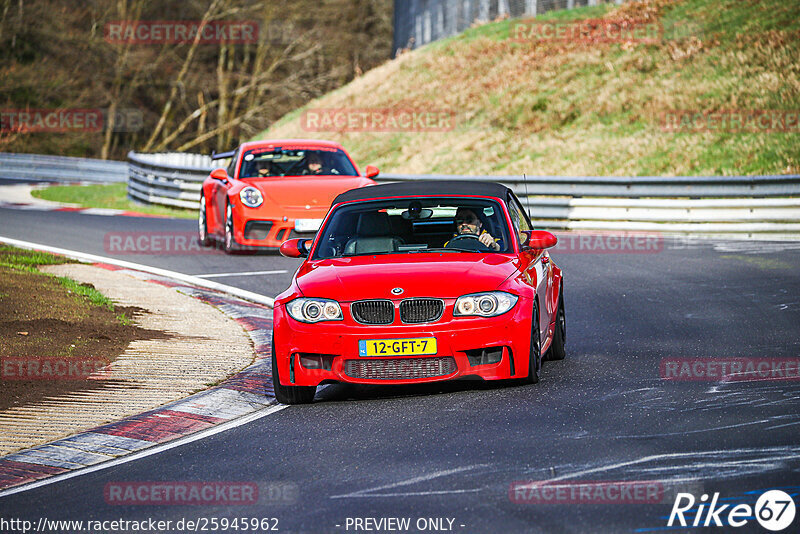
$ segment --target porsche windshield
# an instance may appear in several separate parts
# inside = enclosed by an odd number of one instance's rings
[[[339,149],[273,149],[254,149],[246,152],[243,157],[240,178],[271,177],[316,175],[325,176],[358,176],[356,170],[344,152]]]
[[[393,199],[347,204],[334,211],[322,231],[313,259],[318,259],[362,255],[433,252],[509,252],[509,234],[504,213],[499,203],[493,200],[469,198],[415,198]]]

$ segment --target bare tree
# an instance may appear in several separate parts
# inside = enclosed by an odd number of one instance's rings
[[[174,103],[179,87],[182,83],[191,65],[202,36],[202,30],[211,19],[216,16],[221,0],[212,0],[204,14],[192,44],[183,62],[180,70],[172,85],[169,96],[163,107],[157,124],[143,149],[145,151],[149,151],[164,127]]]
[[[129,60],[131,42],[125,42],[119,49],[114,68],[114,75],[109,94],[110,101],[107,110],[104,137],[100,158],[108,159],[112,143],[112,137],[116,124],[116,117],[120,102],[123,98],[123,83],[130,67]],[[123,21],[127,19],[134,20],[140,18],[144,4],[144,0],[134,0],[133,5],[129,6],[127,0],[119,0],[117,4],[116,13]],[[126,84],[127,94],[136,87],[136,80],[142,69],[138,68],[134,77],[133,83]]]
[[[0,0],[0,106],[7,108],[105,108],[107,118],[104,132],[29,133],[1,138],[7,150],[108,157],[121,157],[129,150],[158,150],[227,148],[261,131],[286,113],[335,88],[390,57],[391,0],[146,0],[95,0],[68,4],[60,0]],[[135,21],[196,20],[206,24],[216,21],[258,21],[261,30],[257,41],[238,45],[230,42],[213,45],[204,43],[199,32],[188,43],[152,44],[108,40],[103,31],[111,21]],[[115,122],[129,110],[136,110],[144,121],[140,131],[127,130]]]
[[[282,93],[293,94],[297,91],[298,69],[287,69],[289,73],[283,76],[276,76],[276,72],[283,67],[301,65],[304,60],[319,53],[322,48],[320,44],[312,41],[306,33],[295,35],[277,51],[266,35],[261,35],[254,51],[245,50],[239,59],[235,47],[228,44],[220,44],[216,70],[216,98],[209,100],[198,98],[198,106],[187,113],[183,120],[170,131],[163,130],[163,138],[150,148],[157,151],[164,150],[186,132],[194,121],[198,121],[198,136],[180,145],[182,150],[195,146],[215,137],[217,146],[225,147],[234,143],[233,139],[237,130],[259,116],[273,104],[262,100],[268,94],[281,98]],[[307,77],[306,86],[322,89],[327,81],[325,77]],[[205,132],[205,122],[211,112],[215,112],[216,126],[209,132]],[[262,13],[262,25],[268,25],[270,13]],[[201,118],[204,123],[201,133],[199,125]]]

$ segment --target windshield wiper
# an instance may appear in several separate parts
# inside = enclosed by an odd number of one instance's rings
[[[449,247],[445,248],[443,247],[434,247],[432,248],[420,249],[408,251],[410,253],[415,253],[438,252],[472,252],[472,250],[461,249],[456,247]]]
[[[333,256],[336,257],[347,257],[362,256],[381,255],[396,254],[399,252],[393,251],[384,251],[383,252],[379,252],[349,253],[344,253],[340,256]]]

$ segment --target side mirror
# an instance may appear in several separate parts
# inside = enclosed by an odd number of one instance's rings
[[[533,230],[529,231],[520,231],[520,237],[523,238],[522,243],[523,247],[533,249],[545,249],[550,248],[556,245],[558,240],[555,235],[547,231],[542,231]]]
[[[373,178],[379,175],[380,171],[377,167],[372,165],[368,165],[366,168],[366,177],[369,178]]]
[[[226,170],[222,168],[217,168],[210,173],[210,177],[213,179],[219,180],[225,183],[229,182],[228,181],[228,176]]]
[[[309,253],[308,247],[310,244],[311,240],[300,238],[296,238],[288,240],[281,244],[279,251],[283,256],[291,258],[307,257]]]

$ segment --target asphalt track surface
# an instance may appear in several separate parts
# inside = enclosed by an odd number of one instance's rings
[[[564,269],[567,318],[567,359],[545,364],[540,384],[529,386],[464,382],[410,388],[331,386],[319,392],[313,405],[293,406],[252,423],[148,457],[0,499],[0,518],[96,520],[172,520],[206,518],[278,518],[278,532],[365,532],[348,526],[348,518],[411,518],[410,532],[417,532],[417,518],[450,518],[453,532],[645,532],[665,530],[675,491],[714,494],[733,502],[750,502],[766,489],[783,488],[800,502],[800,380],[716,381],[669,381],[661,379],[661,360],[680,358],[798,358],[800,351],[800,248],[797,244],[667,241],[659,252],[634,254],[553,253],[554,261]],[[227,256],[218,251],[196,255],[113,254],[103,245],[109,232],[193,232],[192,221],[0,209],[0,235],[132,261],[192,274],[287,270],[284,274],[215,278],[220,282],[273,296],[286,287],[299,262],[271,254]],[[234,481],[258,483],[264,493],[255,506],[120,506],[107,504],[103,490],[109,482]],[[508,492],[512,482],[546,480],[565,482],[656,481],[665,492],[657,504],[513,502]],[[277,482],[295,489],[291,496],[271,501],[264,490]],[[745,528],[708,528],[704,531],[766,532],[752,518]],[[798,530],[799,516],[788,531]]]

